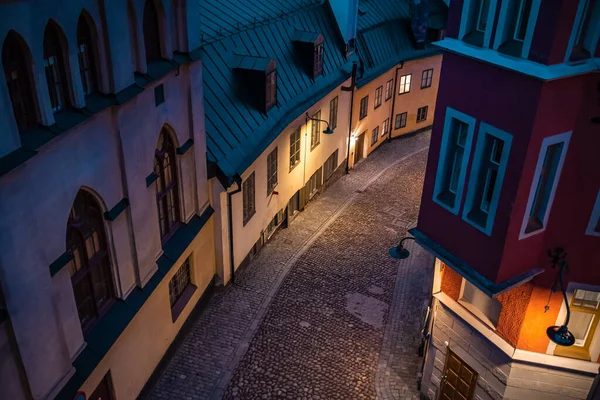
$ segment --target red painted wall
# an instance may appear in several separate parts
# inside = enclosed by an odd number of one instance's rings
[[[530,137],[530,133],[533,126],[542,83],[531,78],[463,57],[452,54],[446,54],[443,61],[436,110],[418,226],[420,230],[489,279],[496,280],[503,252],[505,236],[512,212],[512,203],[517,190]],[[439,155],[445,115],[447,106],[475,117],[477,121],[473,143],[476,142],[479,122],[483,121],[512,134],[513,141],[491,238],[462,219],[462,207],[456,216],[432,201],[433,190]]]
[[[554,64],[563,62],[567,48],[577,9],[577,2],[571,0],[565,1],[554,0],[552,1],[544,1],[541,3],[533,38],[529,56],[530,60],[546,64]]]

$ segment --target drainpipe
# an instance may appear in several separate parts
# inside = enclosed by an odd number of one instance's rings
[[[344,91],[350,91],[351,93],[350,111],[349,122],[348,140],[346,165],[345,172],[347,175],[349,172],[350,146],[351,142],[352,129],[353,109],[354,95],[356,83],[357,63],[354,61],[352,70],[351,87],[342,87],[341,89]]]
[[[391,142],[392,137],[392,133],[394,129],[395,125],[394,113],[395,107],[395,102],[397,95],[397,91],[398,71],[403,68],[404,62],[405,61],[401,61],[400,65],[401,66],[396,68],[395,74],[394,85],[394,91],[393,95],[391,112],[390,123],[390,129],[388,135],[388,143]],[[412,86],[412,82],[411,80],[411,84]]]
[[[232,208],[232,199],[233,195],[238,193],[242,191],[242,184],[241,177],[237,173],[233,178],[235,183],[237,184],[237,189],[232,192],[228,192],[228,201],[227,205],[228,215],[229,242],[230,268],[230,274],[231,282],[235,285],[235,273],[234,250],[234,238],[233,231]]]

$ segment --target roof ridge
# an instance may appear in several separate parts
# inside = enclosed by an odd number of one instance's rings
[[[292,17],[308,10],[322,6],[326,2],[323,0],[301,0],[307,2],[304,6],[293,9],[289,11],[282,11],[278,16],[267,16],[259,21],[257,17],[254,17],[254,22],[247,25],[240,25],[239,21],[237,22],[237,26],[231,25],[235,29],[231,32],[222,32],[221,27],[219,30],[221,36],[216,37],[206,32],[201,32],[201,48],[208,45],[218,42],[242,32],[254,29],[260,26],[270,25],[272,23],[287,20]],[[205,35],[210,38],[206,40]]]

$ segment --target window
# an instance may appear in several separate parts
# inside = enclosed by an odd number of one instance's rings
[[[158,211],[160,232],[161,238],[164,242],[176,228],[180,221],[179,204],[178,179],[176,164],[175,147],[170,135],[164,127],[159,137],[157,148],[155,154],[154,173],[158,176],[157,181],[157,192],[156,196]]]
[[[600,236],[600,191],[599,191],[593,208],[588,226],[586,230],[586,234],[594,236]]]
[[[63,56],[65,54],[61,45],[59,36],[60,34],[59,29],[52,21],[47,25],[44,37],[44,66],[51,106],[54,113],[65,109],[67,105],[68,92],[65,66]]]
[[[164,94],[164,84],[160,84],[155,87],[154,90],[155,106],[157,106],[163,103],[165,99]]]
[[[418,108],[416,120],[417,123],[425,121],[427,118],[428,106],[426,106]]]
[[[253,171],[252,174],[244,181],[242,185],[243,199],[243,225],[245,226],[255,213],[255,175]]]
[[[331,154],[324,164],[324,180],[328,180],[337,168],[338,164],[338,150],[336,149],[334,153]]]
[[[9,94],[16,122],[19,129],[25,129],[36,124],[33,89],[31,77],[30,63],[25,55],[30,53],[23,47],[24,41],[14,31],[10,31],[4,41],[2,49],[2,63]]]
[[[330,103],[329,125],[332,130],[336,128],[337,127],[338,107],[338,96],[337,96],[331,100]]]
[[[371,146],[372,146],[378,141],[379,135],[379,126],[378,126],[374,129],[373,129],[372,133]]]
[[[570,39],[569,48],[572,42],[572,49],[568,55],[570,61],[579,61],[590,57],[593,55],[597,45],[599,36],[597,33],[598,29],[594,27],[593,21],[600,21],[600,2],[591,0],[580,0],[577,12],[577,16]]]
[[[290,136],[290,171],[298,164],[300,163],[300,154],[301,132],[301,128],[297,128]]]
[[[531,12],[532,0],[520,0],[514,33],[514,40],[524,41],[527,30],[530,12]]]
[[[478,318],[489,326],[495,329],[498,323],[502,307],[502,305],[498,299],[490,297],[468,281],[463,278],[461,288],[461,293],[458,302],[464,307]]]
[[[383,121],[382,136],[384,136],[389,132],[390,128],[390,120],[388,117],[387,119]]]
[[[451,212],[457,214],[460,207],[466,175],[466,169],[470,153],[475,122],[474,118],[448,107],[446,113],[435,181],[434,194],[434,201]]]
[[[158,14],[154,0],[147,0],[144,7],[143,18],[143,28],[144,42],[146,54],[146,60],[148,63],[162,59],[161,40],[159,30]]]
[[[421,90],[422,89],[430,87],[431,87],[432,83],[433,71],[433,69],[427,69],[422,72]]]
[[[277,102],[277,72],[278,71],[274,70],[266,75],[265,86],[265,107],[266,111],[270,110]]]
[[[481,32],[485,32],[487,26],[487,22],[488,14],[490,6],[490,0],[477,0],[477,17],[476,30]]]
[[[80,191],[76,197],[69,216],[67,234],[67,246],[73,257],[68,266],[72,282],[80,323],[85,334],[94,324],[112,305],[115,296],[113,278],[109,257],[104,225],[103,213],[97,200],[88,192]]]
[[[132,0],[128,0],[127,5],[127,12],[128,24],[130,52],[131,60],[133,69],[137,71],[140,70],[140,66],[139,45],[136,15],[132,2]]]
[[[548,137],[543,141],[538,160],[526,209],[526,215],[523,222],[521,238],[525,237],[540,231],[545,228],[562,168],[570,137],[570,132],[564,134]]]
[[[94,60],[94,49],[92,37],[92,31],[88,22],[87,17],[81,14],[78,21],[77,30],[78,59],[79,63],[79,69],[84,93],[86,97],[97,91],[97,79]]]
[[[376,89],[375,98],[375,102],[374,107],[375,109],[381,106],[382,101],[383,87],[384,86],[381,86]]]
[[[277,147],[275,147],[272,152],[268,155],[267,160],[267,195],[270,195],[273,191],[278,182],[278,170],[277,166],[278,166],[277,160],[278,154]]]
[[[393,91],[393,80],[389,80],[386,84],[386,93],[385,100],[387,101],[392,97]]]
[[[405,113],[398,114],[396,115],[395,124],[395,129],[398,129],[406,127],[407,116],[407,112],[403,112]]]
[[[181,313],[195,291],[196,287],[191,283],[191,275],[190,260],[188,257],[173,276],[169,282],[169,296],[172,315],[172,320],[175,321]]]
[[[588,290],[576,289],[572,297],[570,305],[571,309],[571,314],[569,322],[569,331],[575,336],[575,342],[573,346],[568,347],[556,346],[554,353],[555,355],[590,360],[590,347],[596,333],[600,316],[599,303],[600,305],[600,293]]]
[[[307,193],[309,200],[310,198],[311,200],[321,187],[322,185],[322,175],[323,171],[321,166],[309,179],[306,184],[306,193]]]
[[[324,46],[322,43],[314,47],[313,73],[313,77],[315,78],[323,73]]]
[[[484,123],[480,123],[479,133],[476,144],[466,197],[466,202],[463,214],[464,219],[486,234],[491,235],[492,228],[501,190],[512,140],[512,135]]]
[[[319,111],[312,116],[313,120],[311,120],[311,151],[317,146],[319,145],[320,141],[320,122],[321,116],[321,112]]]
[[[399,94],[409,93],[410,92],[411,80],[412,74],[408,74],[400,77],[399,90]]]
[[[367,116],[368,110],[368,96],[366,96],[362,98],[360,102],[360,111],[359,120],[361,120]]]

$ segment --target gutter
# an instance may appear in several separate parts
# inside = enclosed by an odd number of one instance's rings
[[[240,176],[241,175],[237,174],[232,178],[237,185],[237,189],[232,192],[227,192],[228,196],[228,201],[227,205],[228,217],[229,241],[230,268],[230,278],[232,283],[235,284],[235,273],[234,250],[234,239],[233,230],[232,207],[232,199],[233,195],[238,193],[242,191],[242,181]]]
[[[345,173],[349,175],[349,167],[350,149],[352,130],[353,113],[354,95],[356,86],[357,64],[355,61],[353,64],[351,79],[351,85],[348,87],[342,87],[341,90],[346,91],[350,91],[351,93],[350,109],[349,118],[348,142],[347,149],[347,155]]]
[[[395,72],[394,85],[394,89],[392,103],[391,111],[390,122],[388,137],[388,143],[391,142],[392,137],[392,133],[394,129],[395,125],[394,115],[395,107],[395,102],[397,95],[397,85],[398,71],[403,68],[404,62],[405,61],[401,61],[400,63],[400,67],[397,67]]]

